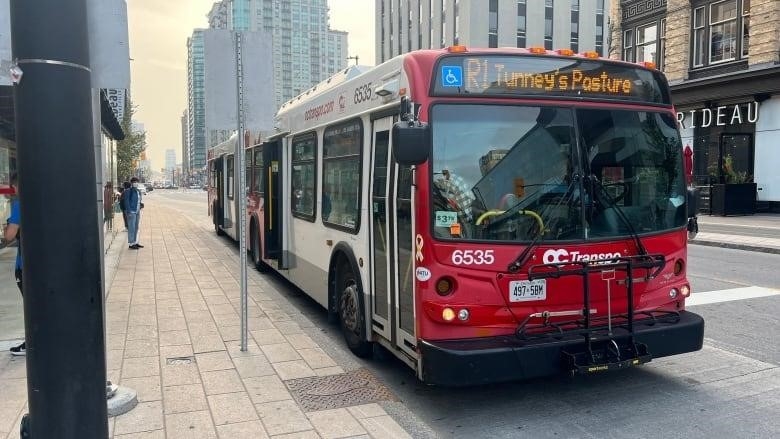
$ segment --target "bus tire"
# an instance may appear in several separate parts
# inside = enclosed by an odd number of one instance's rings
[[[373,350],[372,343],[365,340],[364,332],[365,326],[365,316],[362,293],[359,279],[354,273],[349,263],[345,262],[339,265],[336,283],[338,313],[341,329],[348,347],[355,355],[361,358],[371,357]]]

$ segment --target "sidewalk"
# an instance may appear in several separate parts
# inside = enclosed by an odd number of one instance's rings
[[[698,217],[699,232],[695,238],[689,241],[690,244],[730,248],[776,254],[780,254],[780,214],[757,214],[745,216],[722,217],[702,215]]]
[[[318,330],[300,313],[292,317],[285,299],[255,270],[248,270],[250,343],[247,352],[240,352],[240,301],[235,246],[148,197],[141,225],[141,241],[146,247],[135,252],[121,245],[121,258],[107,298],[107,359],[109,380],[138,391],[138,406],[126,414],[109,419],[110,437],[118,439],[195,438],[324,438],[347,437],[400,438],[418,436],[417,422],[368,371],[355,362],[337,362],[315,341]],[[25,359],[7,357],[0,352],[0,438],[17,438],[20,418],[26,410]],[[387,413],[407,413],[394,418]]]

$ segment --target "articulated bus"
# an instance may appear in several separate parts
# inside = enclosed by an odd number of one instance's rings
[[[413,368],[424,383],[453,386],[524,379],[562,373],[593,373],[637,366],[657,358],[701,349],[705,321],[684,307],[692,288],[687,277],[687,230],[695,225],[692,193],[686,187],[682,146],[667,81],[653,66],[600,59],[596,53],[526,49],[473,49],[455,45],[446,49],[409,52],[368,70],[352,67],[285,103],[276,115],[276,133],[247,150],[249,196],[248,247],[256,265],[277,271],[320,303],[340,324],[347,346],[358,356],[368,357],[378,343]],[[209,201],[217,230],[231,233],[236,210],[223,208],[235,199],[232,157],[217,151],[209,155],[214,192]]]

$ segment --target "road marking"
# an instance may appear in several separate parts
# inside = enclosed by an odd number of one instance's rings
[[[686,307],[738,300],[742,300],[780,295],[780,290],[754,286],[740,288],[728,289],[697,293],[692,294],[686,301]]]

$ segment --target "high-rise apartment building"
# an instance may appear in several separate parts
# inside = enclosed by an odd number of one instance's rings
[[[203,30],[197,28],[187,42],[188,52],[188,140],[188,152],[187,157],[189,161],[188,166],[190,172],[194,174],[203,172],[206,164],[206,156],[205,103],[205,58]]]
[[[607,22],[609,2],[605,0],[376,0],[376,63],[381,63],[400,54],[419,49],[441,48],[455,44],[477,47],[544,47],[548,49],[571,49],[576,52],[595,51],[604,56],[607,52]]]
[[[283,103],[346,67],[348,54],[347,45],[347,33],[329,29],[327,0],[223,0],[214,4],[208,16],[210,27],[216,29],[227,29],[245,31],[263,31],[272,36],[274,69],[275,103],[277,108]]]
[[[181,163],[183,175],[188,176],[189,174],[188,149],[188,125],[187,110],[184,111],[181,117],[181,135],[182,143],[181,147],[182,161]]]
[[[165,152],[165,167],[166,171],[172,171],[176,166],[177,156],[176,158],[176,153],[174,149],[166,149]]]

